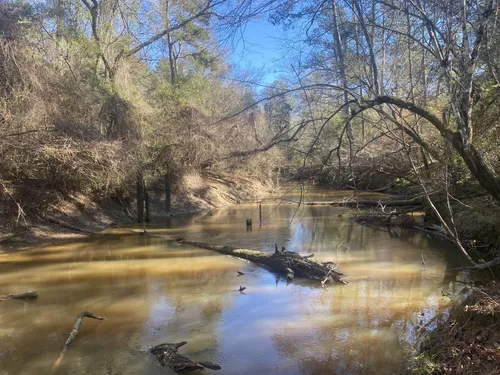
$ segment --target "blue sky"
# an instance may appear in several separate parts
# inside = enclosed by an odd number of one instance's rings
[[[280,63],[283,58],[283,51],[279,39],[281,35],[281,31],[279,26],[274,26],[265,19],[262,18],[250,21],[240,38],[236,38],[238,42],[236,46],[229,56],[229,63],[244,68],[249,67],[255,69],[262,70],[263,78],[262,84],[269,84],[279,77],[280,73]]]

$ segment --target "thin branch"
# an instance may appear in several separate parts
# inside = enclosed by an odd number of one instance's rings
[[[54,128],[51,128],[47,129],[33,129],[21,132],[12,133],[4,135],[2,136],[5,137],[12,137],[24,135],[32,133],[45,131],[49,132],[53,131],[57,131],[58,130]]]
[[[223,0],[214,3],[213,0],[209,0],[203,8],[197,13],[187,18],[183,21],[175,25],[168,28],[157,34],[145,41],[134,47],[130,51],[123,53],[123,57],[127,58],[134,55],[146,47],[152,44],[160,39],[164,36],[176,30],[180,29],[186,25],[199,18],[207,14],[209,9],[212,9],[216,6],[221,4],[225,1]]]

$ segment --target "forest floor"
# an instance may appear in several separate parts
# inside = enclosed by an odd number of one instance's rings
[[[79,195],[70,197],[52,206],[50,210],[43,215],[35,218],[27,217],[20,230],[13,233],[6,227],[0,226],[0,252],[9,252],[46,244],[81,239],[110,227],[115,227],[125,224],[133,224],[137,215],[135,200],[118,202],[114,200],[106,200],[102,202],[96,202],[87,197]],[[186,215],[221,207],[248,200],[257,199],[269,194],[274,188],[269,184],[265,184],[250,176],[239,176],[227,175],[205,172],[201,174],[189,174],[184,177],[172,195],[171,210],[167,213],[165,209],[165,195],[159,192],[150,192],[150,202],[151,220],[160,220],[168,217]],[[125,208],[130,215],[126,215]]]
[[[470,293],[464,302],[456,305],[451,309],[447,318],[441,321],[436,329],[429,333],[428,337],[422,342],[420,353],[416,359],[412,374],[445,374],[468,375],[495,375],[499,373],[500,365],[500,289],[498,283],[494,282],[480,288],[470,286]]]

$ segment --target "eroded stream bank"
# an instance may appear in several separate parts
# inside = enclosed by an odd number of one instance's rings
[[[220,374],[317,374],[328,373],[351,374],[398,374],[404,371],[421,328],[430,322],[429,328],[437,323],[431,319],[449,304],[448,294],[458,289],[466,276],[455,270],[461,263],[455,250],[447,242],[430,238],[422,233],[399,229],[387,233],[352,222],[343,208],[308,206],[297,211],[295,206],[263,205],[264,224],[259,228],[257,205],[239,205],[197,216],[172,218],[147,226],[148,232],[273,252],[275,243],[305,255],[315,253],[315,259],[336,262],[349,284],[318,288],[310,282],[300,279],[290,284],[271,273],[250,263],[213,252],[153,236],[142,236],[123,230],[110,230],[97,237],[0,256],[0,288],[11,293],[36,289],[41,297],[34,302],[8,301],[0,303],[0,368],[7,374],[48,373],[61,350],[78,313],[87,310],[107,318],[102,322],[86,321],[58,369],[61,374],[76,373],[168,374],[147,351],[148,346],[166,342],[189,341],[181,352],[200,361],[210,361],[221,365]],[[254,217],[252,231],[247,230],[244,220]],[[238,292],[239,286],[246,286],[245,295]],[[238,277],[237,270],[246,274]]]

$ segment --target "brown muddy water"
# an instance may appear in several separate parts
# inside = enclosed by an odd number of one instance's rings
[[[174,218],[147,226],[148,232],[183,237],[188,239],[268,251],[273,251],[275,242],[301,254],[314,253],[316,259],[338,261],[338,271],[345,273],[349,285],[333,285],[323,289],[308,281],[298,280],[290,285],[266,270],[241,260],[185,245],[180,245],[161,237],[141,236],[126,230],[113,230],[80,242],[66,243],[0,256],[0,295],[37,289],[40,299],[30,302],[11,300],[0,302],[0,374],[49,374],[70,332],[77,314],[85,310],[106,317],[105,321],[84,320],[80,332],[55,373],[61,374],[168,374],[173,372],[160,366],[147,350],[148,346],[166,342],[189,341],[180,351],[195,360],[210,360],[222,366],[221,374],[403,374],[421,326],[426,324],[451,301],[445,295],[460,287],[456,281],[465,278],[454,269],[462,263],[458,252],[445,242],[417,232],[395,229],[390,232],[353,223],[345,209],[326,206],[308,206],[297,210],[295,205],[263,204],[264,224],[259,228],[257,205],[239,205],[192,217]],[[253,231],[246,231],[245,218],[253,218]],[[236,292],[240,285],[246,286],[246,295]],[[328,196],[312,196],[311,200],[317,200]],[[246,274],[238,278],[236,271]],[[216,371],[204,370],[207,375]]]

